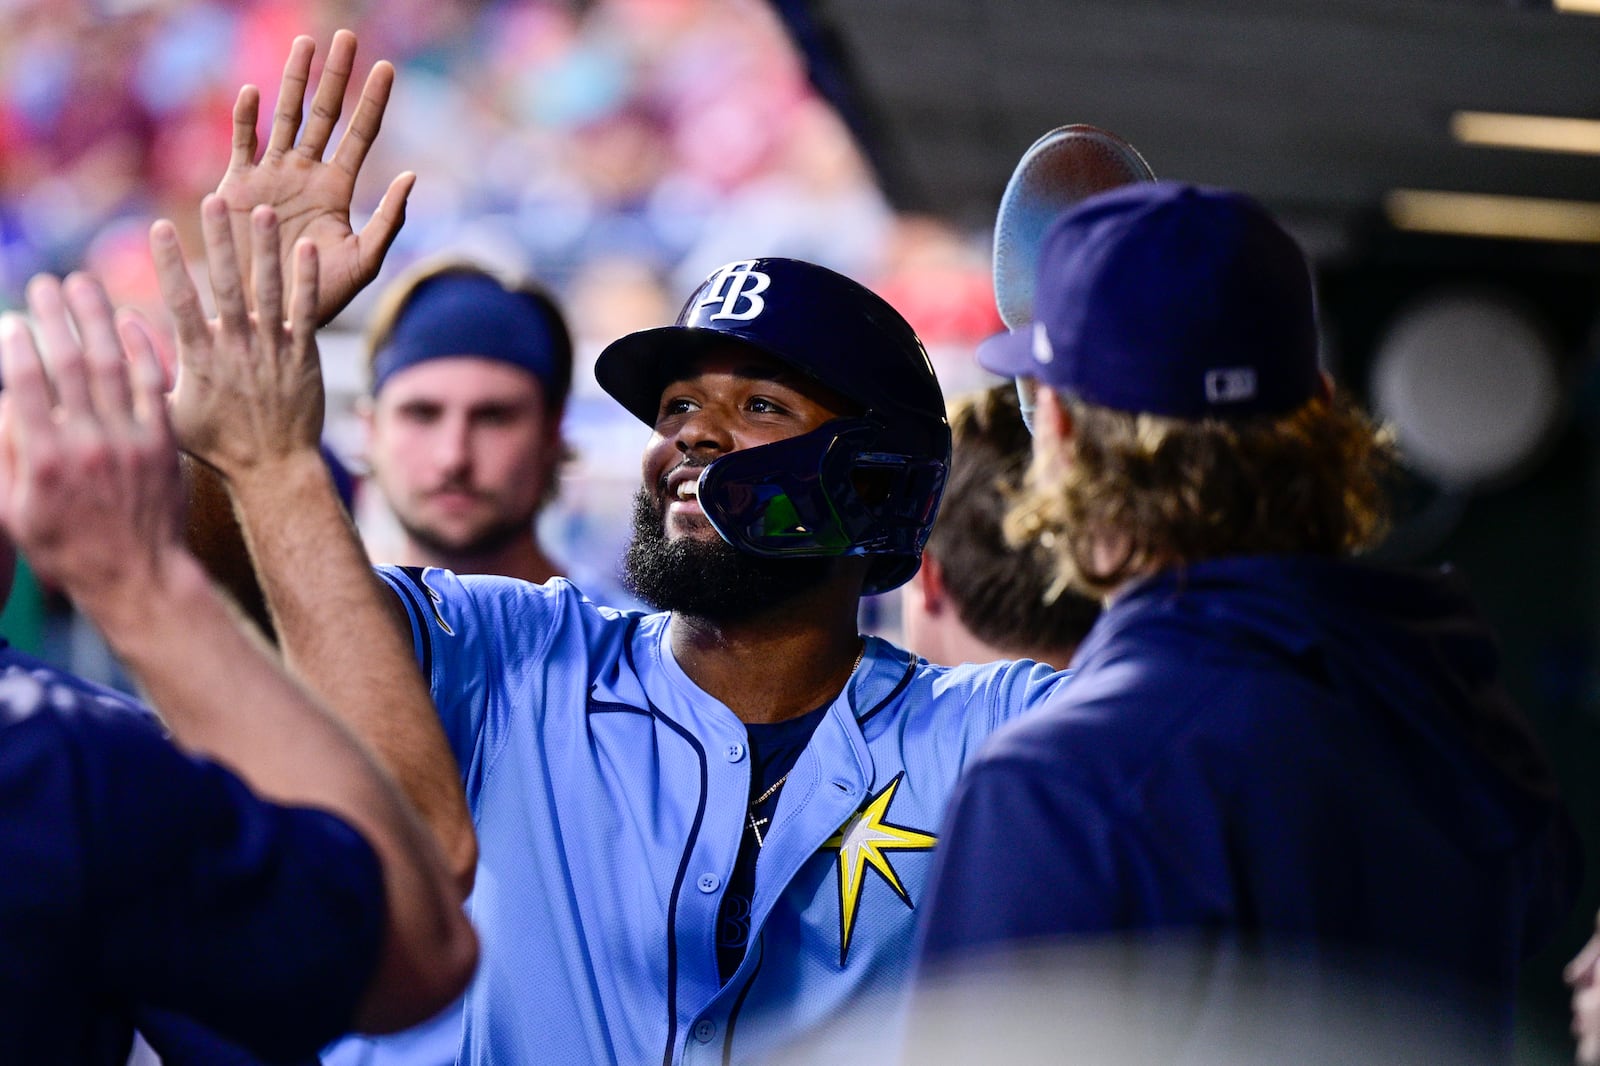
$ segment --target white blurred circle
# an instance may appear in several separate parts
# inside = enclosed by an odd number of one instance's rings
[[[1536,453],[1553,428],[1561,401],[1555,351],[1539,323],[1505,296],[1492,290],[1460,290],[1429,295],[1400,312],[1379,344],[1372,367],[1372,393],[1379,415],[1394,426],[1405,461],[1417,470],[1447,486],[1463,487],[1501,480],[1519,471]]]

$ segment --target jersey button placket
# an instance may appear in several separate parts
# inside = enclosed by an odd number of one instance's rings
[[[695,1024],[692,1033],[695,1040],[702,1044],[708,1044],[714,1039],[717,1029],[716,1023],[708,1018],[703,1018]]]

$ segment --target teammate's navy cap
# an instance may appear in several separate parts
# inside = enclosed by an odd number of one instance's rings
[[[1058,218],[1041,244],[1034,300],[1034,321],[982,343],[977,360],[996,374],[1037,380],[1099,407],[1188,419],[1230,419],[1285,414],[1311,399],[1320,389],[1315,306],[1309,265],[1299,246],[1257,202],[1241,193],[1171,182],[1132,184],[1083,200]]]

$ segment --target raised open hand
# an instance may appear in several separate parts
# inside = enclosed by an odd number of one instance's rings
[[[392,179],[376,211],[358,234],[351,226],[351,206],[356,180],[379,129],[393,83],[394,67],[386,61],[376,63],[367,77],[358,105],[330,160],[322,158],[342,112],[357,45],[356,34],[344,29],[335,34],[302,130],[303,108],[316,43],[309,35],[295,38],[285,65],[267,146],[258,159],[257,123],[261,91],[254,85],[243,86],[234,106],[232,152],[228,168],[215,193],[228,207],[236,246],[248,248],[251,212],[261,204],[275,209],[282,248],[287,254],[303,238],[315,245],[321,268],[315,308],[315,323],[325,325],[376,275],[403,222],[406,202],[416,176],[406,171]],[[286,285],[292,266],[285,260],[280,266]],[[254,294],[247,275],[245,292]]]
[[[39,574],[80,601],[110,599],[136,606],[143,601],[126,595],[129,581],[160,582],[163,561],[181,549],[182,501],[177,454],[163,396],[163,373],[148,335],[124,322],[120,343],[109,302],[99,283],[87,275],[73,274],[63,283],[48,275],[35,277],[26,295],[39,335],[38,343],[23,316],[12,313],[0,318],[0,371],[6,384],[0,425],[0,522]]]
[[[282,458],[307,454],[317,463],[325,399],[315,335],[319,271],[319,248],[307,237],[293,247],[288,322],[285,316],[278,219],[272,207],[259,206],[250,214],[244,249],[235,245],[228,206],[215,194],[202,202],[201,221],[217,319],[207,321],[171,222],[161,219],[151,227],[151,245],[163,297],[175,321],[179,367],[171,401],[172,419],[180,446],[231,481]],[[249,252],[251,301],[246,299],[245,249]]]

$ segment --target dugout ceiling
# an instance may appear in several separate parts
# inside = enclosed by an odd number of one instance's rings
[[[1600,0],[1322,0],[771,0],[807,58],[814,82],[851,124],[897,208],[934,214],[973,232],[987,232],[1007,178],[1030,142],[1056,125],[1085,121],[1120,133],[1143,153],[1158,176],[1240,188],[1259,197],[1282,218],[1316,260],[1330,351],[1361,390],[1406,313],[1436,290],[1468,296],[1445,308],[1421,355],[1403,352],[1402,366],[1428,383],[1474,362],[1478,402],[1498,418],[1506,385],[1517,385],[1551,418],[1551,400],[1600,347],[1600,15],[1559,11],[1552,5],[1600,7]],[[1498,147],[1464,141],[1463,116],[1531,116],[1559,135],[1581,151]],[[1482,296],[1482,303],[1542,338],[1541,352],[1461,351],[1491,333],[1456,313]],[[1472,424],[1470,396],[1426,395],[1442,429]],[[1545,425],[1527,418],[1513,443],[1531,455]],[[1536,357],[1548,364],[1535,381],[1523,364]],[[1438,448],[1465,446],[1446,432]]]
[[[1435,190],[1600,202],[1600,155],[1470,146],[1451,137],[1452,116],[1461,111],[1600,119],[1600,17],[1486,0],[1081,0],[773,0],[810,62],[814,78],[855,127],[897,207],[926,210],[966,226],[987,226],[1010,168],[1037,135],[1065,122],[1089,122],[1117,132],[1141,149],[1159,175],[1236,187],[1252,192],[1305,229],[1320,251],[1335,252],[1349,228],[1383,212],[1386,195],[1395,190]]]

